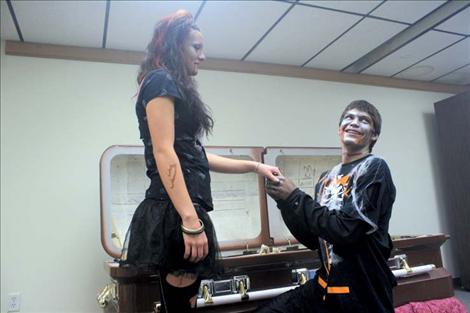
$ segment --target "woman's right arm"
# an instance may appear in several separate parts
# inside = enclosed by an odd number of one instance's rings
[[[199,219],[186,187],[180,163],[174,148],[174,102],[172,98],[168,97],[157,97],[148,103],[146,109],[147,119],[153,148],[153,152],[161,179],[166,191],[182,220],[182,224],[187,228],[196,229],[200,227]],[[188,235],[183,233],[185,248],[185,252],[184,257],[193,262],[197,262],[203,259],[208,253],[208,242],[204,231],[198,235]]]

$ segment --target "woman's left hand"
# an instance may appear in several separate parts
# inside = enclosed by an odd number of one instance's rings
[[[257,163],[260,165],[257,165],[256,172],[257,174],[262,175],[271,181],[276,182],[280,181],[279,180],[278,176],[282,176],[280,171],[278,167],[272,166],[262,163]]]

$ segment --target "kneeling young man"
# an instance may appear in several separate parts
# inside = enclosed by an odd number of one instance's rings
[[[340,312],[369,313],[394,312],[392,289],[397,283],[387,264],[392,248],[392,242],[388,232],[392,208],[395,198],[395,189],[389,168],[384,160],[370,153],[379,136],[381,128],[381,117],[377,109],[366,100],[358,100],[349,104],[342,113],[339,123],[339,134],[342,151],[341,163],[324,173],[316,184],[314,198],[297,188],[289,179],[280,177],[280,183],[267,183],[267,192],[277,203],[285,223],[293,235],[303,244],[311,249],[318,249],[322,264],[314,279],[309,281],[296,289],[281,295],[259,310],[259,312]]]

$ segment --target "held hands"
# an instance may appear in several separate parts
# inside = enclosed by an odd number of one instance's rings
[[[269,179],[266,183],[266,190],[269,195],[275,200],[286,200],[289,196],[296,188],[296,185],[289,179],[281,176],[277,178],[280,180],[277,182],[269,181]]]
[[[261,163],[257,163],[255,170],[255,172],[267,178],[266,183],[266,190],[269,195],[275,200],[286,200],[291,193],[296,189],[296,186],[290,179],[283,177],[278,167],[272,166],[265,164]]]
[[[280,171],[278,167],[272,166],[265,164],[261,163],[257,163],[255,170],[256,174],[262,175],[268,179],[268,181],[274,182],[278,182],[279,181],[278,176],[282,175],[281,174]]]
[[[206,257],[208,253],[208,242],[207,237],[204,230],[204,226],[197,216],[189,218],[182,221],[182,227],[184,243],[185,247],[184,258],[190,261],[195,263],[200,261]]]

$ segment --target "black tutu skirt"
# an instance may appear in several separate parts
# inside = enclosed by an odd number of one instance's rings
[[[215,231],[211,220],[204,208],[197,204],[194,204],[198,217],[203,221],[208,242],[209,251],[207,256],[202,260],[196,263],[184,259],[184,241],[181,229],[181,219],[171,201],[160,201],[152,199],[145,199],[138,207],[135,212],[125,239],[121,261],[121,266],[135,266],[147,269],[152,268],[170,273],[192,273],[197,275],[202,278],[214,278],[221,274],[220,252],[218,246]]]

